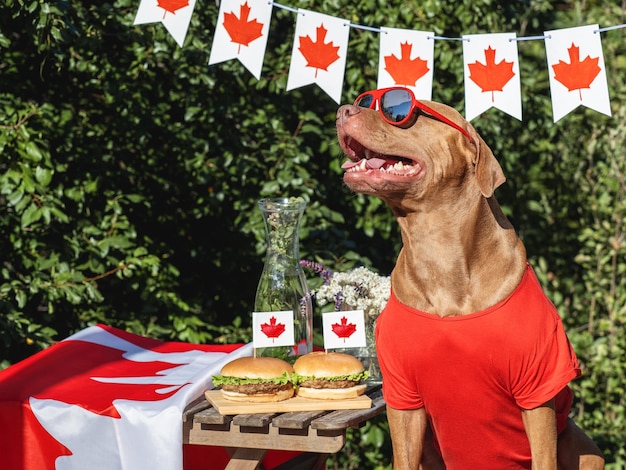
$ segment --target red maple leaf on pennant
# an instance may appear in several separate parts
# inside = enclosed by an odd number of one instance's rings
[[[602,69],[598,66],[599,57],[593,58],[587,56],[582,62],[580,59],[579,47],[573,43],[568,49],[570,64],[561,60],[556,64],[552,65],[555,75],[555,79],[568,88],[568,91],[578,90],[581,102],[582,100],[582,88],[590,88],[591,84]]]
[[[239,44],[238,53],[240,52],[241,45],[247,46],[256,39],[262,36],[262,32],[263,24],[258,22],[256,19],[248,20],[251,8],[249,6],[247,2],[240,6],[240,12],[238,18],[234,12],[226,13],[225,12],[223,24],[230,37],[232,42]]]
[[[307,66],[316,68],[315,76],[317,79],[317,73],[319,69],[326,71],[330,65],[339,59],[338,51],[340,47],[333,45],[332,41],[324,43],[325,38],[328,31],[322,23],[316,30],[316,40],[314,41],[308,36],[299,36],[300,44],[299,50],[307,61]]]
[[[272,338],[272,340],[279,337],[283,333],[285,332],[285,324],[281,323],[277,323],[276,317],[271,317],[269,324],[265,323],[261,324],[261,330],[268,338]]]
[[[188,0],[158,0],[157,5],[165,10],[163,17],[163,19],[168,12],[175,14],[177,10],[189,6]]]
[[[340,323],[332,324],[332,331],[336,334],[338,338],[344,338],[344,343],[346,338],[349,338],[356,330],[356,325],[353,323],[347,324],[347,319],[345,316],[341,318]]]
[[[470,79],[476,83],[481,88],[482,92],[491,92],[492,96],[492,103],[494,100],[494,91],[502,91],[504,86],[516,75],[513,69],[514,62],[508,62],[504,59],[497,63],[495,61],[496,50],[490,47],[484,51],[485,55],[485,65],[477,61],[468,65],[470,72]]]
[[[412,44],[406,42],[400,44],[401,52],[400,59],[393,54],[384,57],[386,66],[385,70],[389,73],[398,85],[414,86],[420,78],[426,74],[430,70],[427,65],[427,62],[419,57],[411,59]]]

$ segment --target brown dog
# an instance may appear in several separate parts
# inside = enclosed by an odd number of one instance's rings
[[[392,299],[378,320],[377,342],[394,455],[394,469],[442,468],[453,469],[527,468],[538,469],[604,469],[602,454],[593,443],[567,416],[572,397],[566,384],[579,374],[578,364],[565,335],[560,319],[542,293],[528,263],[524,246],[493,196],[493,191],[506,180],[499,164],[476,130],[453,109],[437,103],[417,102],[409,90],[395,88],[366,92],[352,105],[341,106],[337,113],[338,140],[348,159],[343,181],[353,191],[382,198],[392,210],[400,226],[403,244],[392,274]],[[519,313],[507,312],[516,305],[530,310]]]

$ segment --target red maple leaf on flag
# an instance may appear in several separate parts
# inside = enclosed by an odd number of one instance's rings
[[[0,372],[0,382],[8,385],[0,388],[0,428],[7,429],[7,423],[18,426],[22,431],[3,434],[3,451],[9,449],[8,462],[20,462],[27,453],[29,464],[22,468],[52,469],[58,457],[73,455],[76,449],[70,450],[44,427],[35,414],[31,405],[31,400],[50,400],[86,410],[95,415],[118,420],[123,418],[118,409],[118,401],[145,401],[156,402],[168,399],[189,383],[183,378],[177,384],[162,380],[169,370],[180,370],[190,363],[178,360],[170,360],[167,355],[196,351],[220,351],[212,346],[173,342],[164,342],[136,335],[107,326],[93,326],[89,329],[101,329],[136,347],[156,353],[161,353],[164,361],[129,360],[125,351],[97,343],[103,333],[96,333],[77,340],[63,341]],[[198,373],[193,366],[187,373],[170,375],[170,377],[192,377]],[[65,423],[71,423],[72,415],[65,411],[62,415]],[[82,430],[89,430],[89,424],[81,422]],[[0,460],[5,463],[8,454],[4,452]],[[26,431],[30,439],[27,443],[22,436]],[[233,350],[226,349],[221,352],[229,352]]]
[[[168,12],[175,14],[177,10],[181,9],[190,5],[188,0],[158,0],[157,5],[165,10],[163,17],[163,19]]]
[[[430,70],[427,65],[427,62],[419,57],[411,59],[412,44],[406,42],[400,44],[401,52],[400,59],[393,54],[384,57],[386,66],[385,70],[391,75],[395,82],[395,84],[409,86],[414,86],[421,77],[422,77]]]
[[[45,400],[51,399],[71,405],[77,405],[93,413],[117,419],[122,418],[113,402],[120,399],[148,401],[162,400],[174,394],[184,383],[170,390],[158,382],[159,375],[176,365],[156,361],[144,363],[126,360],[123,352],[106,346],[80,341],[60,342],[54,354],[39,355],[36,361],[30,357],[31,369],[12,378],[13,386],[0,391],[0,402],[10,403],[7,398],[16,398],[10,394],[24,393],[23,400],[28,401],[29,397]],[[50,454],[32,457],[42,459],[40,468],[54,468],[54,460],[60,455],[73,455],[67,448],[53,437],[48,432],[32,413],[29,407],[22,424],[27,427],[33,436]],[[97,381],[92,377],[155,377],[154,384],[145,386],[141,384]],[[51,459],[44,465],[43,459]],[[21,434],[15,433],[18,440]]]
[[[485,65],[477,61],[468,65],[470,72],[470,79],[476,83],[481,88],[482,92],[491,92],[492,96],[492,103],[494,100],[494,91],[502,91],[504,86],[516,75],[513,69],[514,62],[508,62],[504,59],[497,63],[495,61],[496,50],[490,47],[484,51],[485,55]]]
[[[276,317],[271,317],[269,324],[265,323],[261,324],[261,330],[268,338],[272,338],[272,342],[276,338],[278,338],[281,334],[285,332],[285,324],[281,323],[277,323]]]
[[[253,41],[262,36],[262,32],[263,24],[258,22],[256,19],[248,20],[251,9],[247,2],[240,6],[240,12],[238,18],[234,12],[226,13],[225,12],[223,24],[230,37],[232,42],[239,43],[238,54],[242,45],[247,46]]]
[[[568,91],[578,90],[581,102],[582,100],[582,88],[590,88],[591,84],[600,72],[599,61],[599,57],[592,58],[588,55],[584,60],[580,61],[580,56],[579,47],[573,43],[568,50],[570,64],[561,60],[556,64],[552,65],[555,75],[555,79],[568,88]]]
[[[316,68],[315,76],[317,79],[317,73],[319,69],[326,71],[330,65],[339,59],[338,51],[340,47],[333,45],[332,40],[325,44],[324,40],[328,31],[322,23],[316,30],[316,40],[314,41],[308,36],[299,36],[300,44],[299,50],[307,61],[307,66]]]
[[[341,318],[340,323],[336,323],[331,325],[332,327],[332,331],[336,334],[338,338],[344,338],[344,343],[346,338],[349,338],[356,330],[356,325],[353,323],[347,323],[347,319],[345,316]]]

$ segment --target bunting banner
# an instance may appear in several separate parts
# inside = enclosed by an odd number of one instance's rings
[[[381,27],[378,78],[378,89],[400,85],[411,89],[417,99],[432,100],[432,91],[434,60],[434,32],[415,31],[404,29]]]
[[[579,106],[582,105],[609,116],[611,112],[607,79],[598,24],[544,32],[547,59],[550,75],[550,85],[554,123]]]
[[[297,9],[266,0],[222,0],[209,59],[209,66],[237,58],[258,80],[261,75],[273,7],[283,8],[297,14],[286,92],[315,83],[337,103],[341,104],[350,29],[354,27],[380,34],[377,87],[402,86],[410,88],[418,99],[432,100],[435,41],[448,40],[462,41],[464,73],[466,118],[471,121],[492,107],[522,121],[521,81],[517,42],[524,40],[544,40],[548,65],[554,123],[581,105],[610,116],[611,108],[600,33],[626,27],[626,24],[601,28],[597,24],[544,32],[544,36],[521,38],[512,33],[495,33],[464,35],[459,38],[439,37],[430,32],[352,24],[347,20],[309,10]],[[134,24],[161,22],[182,48],[196,0],[141,0]]]
[[[463,35],[463,48],[466,112],[466,119],[470,121],[492,107],[496,108],[522,121],[521,86],[519,68],[518,50],[515,34],[509,33],[499,34]]]
[[[182,47],[184,42],[194,9],[195,4],[195,0],[141,0],[133,25],[138,25],[152,23],[161,22],[180,47]]]
[[[265,0],[247,0],[242,4],[240,0],[222,0],[220,6],[219,17],[209,59],[209,66],[233,59],[238,59],[250,72],[257,80],[260,78],[269,34],[269,28],[272,12],[272,3]]]
[[[333,100],[339,104],[341,100],[349,35],[350,23],[346,20],[306,10],[300,9],[298,11],[291,61],[286,90],[289,91],[310,84],[316,84],[330,96]]]

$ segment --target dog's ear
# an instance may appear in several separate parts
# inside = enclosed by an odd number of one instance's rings
[[[491,150],[471,124],[468,123],[468,131],[475,147],[475,153],[473,162],[475,167],[475,173],[478,185],[481,192],[484,197],[488,198],[492,196],[496,188],[506,181],[504,174],[500,165]]]

